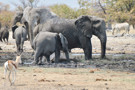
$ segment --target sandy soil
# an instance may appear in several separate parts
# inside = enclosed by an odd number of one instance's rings
[[[0,47],[4,50],[0,50],[0,90],[40,90],[38,89],[45,90],[135,90],[135,85],[134,87],[135,81],[135,73],[128,72],[112,71],[117,68],[119,66],[125,64],[125,62],[129,62],[131,62],[132,63],[127,63],[130,68],[134,70],[131,71],[134,71],[135,65],[135,38],[134,33],[135,35],[135,30],[132,30],[129,36],[125,36],[121,37],[119,35],[117,36],[112,36],[109,31],[108,33],[107,31],[108,38],[107,43],[107,54],[123,54],[124,56],[128,55],[128,58],[119,57],[123,60],[122,64],[118,64],[122,62],[121,61],[116,63],[113,67],[114,69],[110,68],[108,68],[112,70],[104,69],[99,69],[92,67],[91,69],[90,67],[86,68],[57,68],[48,68],[36,66],[31,66],[29,67],[25,66],[21,66],[18,71],[17,73],[17,77],[14,86],[10,86],[8,80],[4,78],[3,65],[3,61],[5,61],[9,59],[15,59],[16,51],[15,41],[11,38],[12,34],[10,31],[9,45],[4,44],[6,43],[0,42]],[[29,41],[26,41],[24,45],[24,52],[25,52],[22,57],[22,58],[26,60],[33,59],[30,52],[34,51],[31,49]],[[99,54],[100,52],[100,41],[94,36],[93,35],[92,42],[93,50],[93,54]],[[102,66],[101,62],[105,62],[101,60],[100,59],[98,55],[98,60],[94,60],[89,63],[94,64],[93,62],[97,61],[96,62],[96,66],[97,66],[97,62],[99,67]],[[112,60],[116,61],[120,59],[113,59],[113,55],[110,60],[106,60],[104,65],[108,64],[113,65],[109,63],[115,62]],[[72,52],[75,53],[83,53],[82,49],[73,49]],[[130,54],[132,54],[132,58],[131,59]],[[121,68],[123,69],[127,69],[124,65],[125,68]],[[128,61],[125,61],[124,62],[125,58]],[[109,56],[106,57],[109,58]]]
[[[84,69],[78,68],[74,69],[56,68],[48,68],[30,67],[19,67],[19,69],[17,73],[17,77],[14,85],[10,87],[10,82],[9,84],[8,80],[3,77],[3,69],[1,66],[0,69],[0,90],[41,90],[39,89],[46,90],[134,90],[135,88],[134,83],[135,85],[135,73],[123,72],[117,72],[109,70],[96,69],[90,68]]]

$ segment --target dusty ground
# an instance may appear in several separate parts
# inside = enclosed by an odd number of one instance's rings
[[[24,65],[20,67],[17,73],[17,76],[16,81],[14,86],[11,87],[7,79],[6,81],[3,75],[3,62],[4,62],[9,59],[13,60],[15,59],[16,51],[15,41],[11,38],[12,34],[10,32],[9,44],[7,45],[4,43],[0,42],[0,47],[4,50],[0,50],[0,90],[36,90],[40,89],[47,90],[88,90],[86,89],[93,90],[135,90],[135,85],[134,87],[135,81],[135,30],[132,30],[128,36],[126,35],[122,37],[121,36],[121,35],[112,36],[110,32],[107,32],[108,37],[107,38],[107,54],[106,59],[100,59],[100,41],[94,35],[92,39],[93,53],[93,59],[89,61],[85,61],[83,56],[82,54],[78,55],[70,56],[71,59],[76,59],[71,62],[72,63],[64,64],[61,63],[57,65],[54,64],[50,65],[36,66]],[[25,62],[33,61],[32,50],[28,41],[26,41],[24,45],[24,52],[22,56],[22,60]],[[73,49],[71,53],[83,53],[82,49]]]
[[[85,69],[79,68],[74,69],[56,68],[48,68],[30,67],[20,67],[17,73],[17,77],[14,85],[12,86],[11,87],[9,83],[3,76],[3,69],[1,66],[0,69],[0,90],[41,90],[39,89],[46,90],[134,90],[135,88],[134,83],[135,85],[135,73],[123,72],[117,72],[109,70],[96,69],[90,68]]]

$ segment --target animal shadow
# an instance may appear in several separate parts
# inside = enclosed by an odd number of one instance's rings
[[[16,86],[26,86],[26,84],[16,84],[18,85],[13,85]]]

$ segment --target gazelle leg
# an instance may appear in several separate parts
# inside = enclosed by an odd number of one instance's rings
[[[5,67],[4,72],[4,76],[6,80],[7,69]]]
[[[4,68],[4,87],[6,83],[6,80],[7,68]]]
[[[12,83],[13,85],[16,78],[16,71],[15,69],[12,73],[13,80]]]
[[[12,72],[12,80],[11,84],[13,85],[14,81],[14,69]]]
[[[8,78],[11,85],[12,85],[10,77],[11,73],[11,71],[9,71],[9,73]]]

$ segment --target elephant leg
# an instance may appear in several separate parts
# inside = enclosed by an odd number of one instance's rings
[[[97,37],[100,39],[101,47],[101,58],[105,58],[106,51],[106,47],[107,39],[106,33],[102,34]]]
[[[117,34],[120,34],[120,29],[118,27],[117,32]]]
[[[20,51],[22,54],[23,50],[23,47],[24,41],[22,41],[20,45]]]
[[[34,57],[35,64],[38,64],[40,55],[40,52],[36,51]]]
[[[8,38],[6,38],[6,42],[8,46]]]
[[[69,54],[68,49],[64,51],[65,55],[67,60],[69,60]]]
[[[50,58],[50,56],[48,55],[44,56],[46,57],[48,63],[51,63]]]
[[[85,56],[85,60],[93,59],[92,58],[92,49],[91,38],[83,37],[81,37],[80,40],[81,45],[83,49]]]
[[[55,63],[58,63],[58,61],[60,58],[60,50],[57,49],[55,52]]]
[[[39,59],[39,60],[38,64],[41,65],[42,63],[42,57],[44,56],[40,56]]]
[[[20,49],[20,47],[18,43],[16,43],[17,49],[17,53],[19,53]]]

